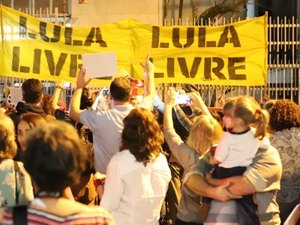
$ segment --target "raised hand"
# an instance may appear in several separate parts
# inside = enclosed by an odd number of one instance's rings
[[[174,88],[172,87],[170,87],[165,93],[165,104],[171,106],[177,105],[176,104],[176,92]]]
[[[76,83],[77,88],[83,88],[88,85],[88,84],[91,80],[92,79],[87,79],[86,76],[86,70],[85,68],[81,68],[78,73]]]
[[[153,63],[149,60],[149,55],[147,55],[145,62],[146,63],[141,63],[139,64],[143,67],[144,71],[144,76],[148,76],[150,74],[154,72],[154,67]]]

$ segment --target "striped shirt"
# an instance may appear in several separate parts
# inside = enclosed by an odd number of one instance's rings
[[[79,213],[72,214],[67,216],[59,216],[39,209],[29,208],[27,210],[27,217],[28,225],[39,225],[43,224],[52,225],[62,224],[67,225],[77,225],[81,224],[100,225],[115,225],[110,214],[105,210],[99,207],[93,207],[89,212]],[[2,225],[8,225],[13,224],[13,216],[12,209],[5,209],[3,214],[3,218]]]

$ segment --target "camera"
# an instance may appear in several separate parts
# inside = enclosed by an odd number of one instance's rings
[[[191,100],[189,96],[185,94],[181,94],[178,92],[176,92],[176,104],[187,104],[191,103]]]
[[[102,90],[103,96],[108,96],[109,94],[109,89],[107,88],[103,88]]]
[[[66,88],[66,89],[70,88],[70,84],[72,83],[68,82],[64,82],[64,88]]]

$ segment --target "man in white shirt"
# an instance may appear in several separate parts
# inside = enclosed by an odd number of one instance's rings
[[[102,173],[106,173],[106,169],[109,162],[113,155],[118,152],[121,139],[121,133],[123,129],[123,120],[135,106],[130,104],[131,94],[131,88],[129,79],[124,77],[116,77],[111,83],[109,97],[110,110],[106,111],[95,110],[80,110],[80,100],[83,88],[88,84],[90,80],[86,80],[85,73],[85,69],[81,69],[77,78],[77,87],[72,97],[70,111],[70,117],[78,122],[88,126],[93,134],[95,167],[96,171]],[[150,110],[153,105],[153,100],[155,91],[154,76],[154,65],[150,62],[148,56],[145,65],[141,65],[144,67],[144,75],[145,79],[144,83],[145,87],[144,96],[142,105]]]

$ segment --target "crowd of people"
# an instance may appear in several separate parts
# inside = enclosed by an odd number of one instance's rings
[[[261,105],[254,98],[247,96],[239,96],[227,98],[219,112],[206,106],[197,88],[185,84],[181,91],[192,100],[183,104],[176,103],[176,88],[169,87],[163,96],[158,96],[155,89],[154,76],[154,66],[148,59],[142,64],[144,71],[144,94],[142,100],[132,99],[132,80],[127,77],[117,77],[112,80],[109,89],[104,89],[91,98],[87,87],[90,80],[86,78],[85,69],[81,68],[78,74],[75,88],[69,108],[58,105],[60,94],[64,88],[61,82],[57,82],[53,96],[44,95],[41,81],[34,79],[27,79],[22,85],[23,100],[14,107],[7,107],[0,111],[0,219],[2,224],[96,224],[109,225],[113,224],[150,225],[195,225],[208,224],[277,225],[285,223],[292,212],[300,203],[300,149],[300,107],[291,100],[270,100]]]

